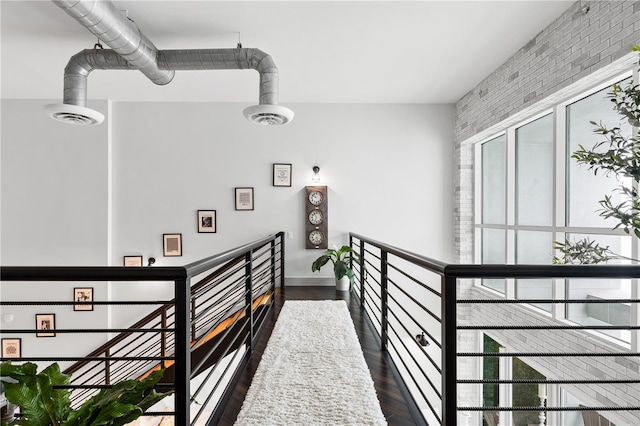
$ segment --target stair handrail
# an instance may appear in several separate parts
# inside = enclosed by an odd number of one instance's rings
[[[228,263],[200,281],[192,287],[192,294],[200,290],[216,278],[224,273],[244,259],[240,256]],[[159,307],[137,322],[128,328],[132,330],[144,328],[144,326],[150,323],[157,318],[161,318],[168,308],[172,307],[173,303],[168,303]],[[126,331],[120,333],[90,353],[85,357],[97,357],[111,348],[124,340],[134,332]],[[64,370],[64,374],[72,374],[90,362],[85,360],[80,360]]]

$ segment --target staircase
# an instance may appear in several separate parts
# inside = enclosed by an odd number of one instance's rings
[[[93,305],[154,305],[158,307],[127,329],[56,328],[57,333],[70,334],[76,339],[82,339],[84,335],[117,335],[84,357],[57,357],[53,356],[13,358],[12,362],[31,361],[61,362],[76,361],[63,371],[71,375],[72,405],[76,406],[102,389],[123,380],[142,379],[155,370],[164,369],[166,374],[157,386],[160,391],[174,390],[171,411],[147,414],[170,417],[172,424],[214,424],[216,408],[222,404],[251,354],[255,340],[265,321],[273,312],[275,287],[284,285],[284,248],[283,233],[279,233],[182,267],[1,267],[3,281],[23,282],[27,290],[30,282],[49,281],[54,285],[91,281],[116,281],[137,282],[141,286],[146,281],[174,281],[174,298],[169,301],[152,302],[130,301],[92,301]],[[72,305],[78,302],[32,300],[0,301],[0,305],[25,306],[37,305],[50,306],[52,310],[57,306]],[[3,329],[1,333],[15,336],[24,333],[37,333],[37,329]],[[199,384],[192,390],[192,382]]]

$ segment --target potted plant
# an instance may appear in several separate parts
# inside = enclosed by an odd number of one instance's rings
[[[54,363],[38,373],[36,364],[29,362],[16,366],[9,361],[0,365],[0,376],[2,380],[6,399],[11,403],[22,408],[22,416],[15,424],[40,426],[51,425],[80,426],[94,425],[121,426],[130,423],[141,415],[154,404],[172,393],[160,393],[155,390],[155,386],[164,374],[164,370],[155,371],[143,380],[128,380],[117,383],[112,388],[102,389],[76,409],[72,408],[70,400],[71,391],[65,387],[69,384],[71,376],[61,373],[59,365]],[[2,424],[12,423],[2,420]]]
[[[329,249],[321,256],[316,259],[312,265],[312,272],[320,271],[322,267],[331,261],[333,265],[335,280],[336,278],[336,289],[340,291],[350,291],[355,281],[354,273],[350,266],[351,262],[359,262],[359,257],[350,246],[343,245],[341,248]]]

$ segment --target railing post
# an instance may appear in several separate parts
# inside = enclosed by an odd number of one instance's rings
[[[191,363],[190,343],[189,339],[190,333],[190,291],[189,280],[185,279],[175,279],[175,371],[174,375],[175,385],[175,424],[182,425],[190,425],[190,385]]]
[[[269,287],[271,288],[270,293],[270,298],[271,298],[270,302],[273,303],[275,298],[276,276],[276,260],[275,256],[276,256],[275,244],[277,236],[270,242],[270,255],[271,263],[270,272],[271,278],[270,283],[273,284]]]
[[[191,300],[191,308],[190,313],[191,333],[190,337],[191,341],[195,341],[196,339],[196,325],[194,321],[194,320],[196,316],[196,299],[194,298],[192,299]]]
[[[447,276],[445,273],[441,281],[442,285],[441,292],[441,325],[442,343],[441,347],[442,359],[442,425],[452,425],[457,424],[457,326],[456,309],[457,305],[456,296],[457,277]]]
[[[387,263],[388,254],[385,250],[381,250],[381,349],[383,352],[387,352],[388,338],[388,302]]]
[[[166,333],[164,330],[161,334],[161,356],[164,358],[167,354],[167,342]],[[160,325],[162,329],[166,329],[167,325],[166,311],[166,307],[163,307],[161,317],[161,325]],[[163,358],[161,361],[161,368],[164,369],[166,368],[165,365],[166,362]]]
[[[280,238],[280,287],[283,292],[285,288],[285,241],[284,232],[279,232],[278,234]]]
[[[105,351],[105,382],[106,386],[111,384],[110,377],[110,351],[108,347]]]
[[[359,254],[360,262],[360,303],[361,309],[365,310],[365,281],[366,277],[365,270],[365,260],[364,258],[365,254],[364,241],[360,240],[360,250]]]
[[[245,256],[245,282],[246,286],[245,290],[246,294],[246,312],[245,317],[248,322],[248,332],[247,345],[250,352],[251,353],[253,349],[253,338],[254,334],[253,323],[253,306],[252,308],[253,300],[252,275],[252,249]]]

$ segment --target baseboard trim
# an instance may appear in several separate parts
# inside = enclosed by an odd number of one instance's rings
[[[306,277],[285,277],[285,286],[335,286],[335,278],[323,277],[314,278]]]

